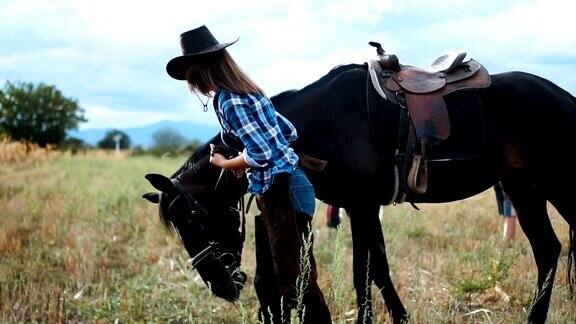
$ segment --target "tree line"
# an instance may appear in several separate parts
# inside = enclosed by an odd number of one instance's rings
[[[152,135],[152,144],[149,148],[145,148],[139,145],[133,147],[132,145],[130,137],[123,131],[115,129],[108,131],[102,139],[97,143],[96,147],[103,149],[116,149],[116,144],[115,137],[120,139],[118,144],[120,149],[132,149],[135,154],[150,154],[158,156],[162,156],[167,154],[176,155],[184,154],[188,155],[194,152],[202,144],[197,138],[190,141],[185,138],[176,130],[169,128],[165,128],[157,131]],[[87,147],[85,143],[83,147]]]
[[[0,91],[0,133],[4,133],[14,140],[30,142],[35,143],[43,147],[54,146],[64,150],[71,150],[88,149],[92,147],[80,139],[67,136],[68,132],[77,129],[80,123],[88,121],[84,115],[84,111],[79,105],[77,100],[66,96],[54,86],[41,83],[20,82],[14,83],[7,81]],[[129,136],[120,130],[111,130],[97,143],[97,147],[103,149],[114,149],[118,146],[121,150],[132,148],[136,154],[147,154],[161,155],[168,154],[191,154],[201,143],[197,140],[187,141],[182,135],[175,130],[167,128],[157,131],[153,136],[153,145],[146,149],[140,146],[133,147]]]

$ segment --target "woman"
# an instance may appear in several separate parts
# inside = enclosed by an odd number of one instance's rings
[[[327,227],[337,229],[341,222],[340,216],[340,212],[341,208],[333,206],[328,204],[326,209]]]
[[[207,27],[202,26],[181,34],[181,44],[183,55],[172,59],[167,66],[168,75],[179,80],[186,80],[192,92],[214,98],[214,109],[222,128],[222,133],[241,145],[242,153],[228,160],[223,155],[215,153],[212,145],[210,162],[219,167],[234,170],[238,176],[247,175],[249,192],[259,195],[259,204],[262,208],[262,216],[256,218],[256,253],[257,263],[255,286],[261,306],[259,316],[262,322],[278,322],[282,315],[289,321],[289,309],[296,307],[296,280],[299,275],[300,248],[302,244],[302,237],[307,237],[315,206],[313,187],[302,170],[298,166],[298,157],[289,145],[298,137],[293,124],[276,112],[273,105],[263,92],[240,68],[225,49],[237,41],[221,44],[213,37]],[[314,259],[310,250],[311,271],[304,299],[304,322],[323,323],[330,322],[330,315],[322,294],[316,282],[317,275]]]
[[[515,238],[516,226],[516,218],[515,211],[513,207],[511,202],[508,197],[504,192],[500,183],[497,183],[494,187],[495,192],[497,201],[497,205],[499,214],[503,217],[504,221],[502,239],[504,241],[511,241]]]

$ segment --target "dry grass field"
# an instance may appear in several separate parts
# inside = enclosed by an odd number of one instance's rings
[[[251,282],[254,273],[253,228],[249,226],[243,267],[250,277],[240,301],[235,305],[213,298],[195,272],[187,267],[187,257],[177,238],[171,237],[159,226],[156,207],[142,200],[139,195],[152,189],[143,177],[148,171],[169,174],[183,162],[184,158],[121,157],[104,154],[76,156],[59,154],[49,159],[38,159],[28,163],[0,159],[0,322],[79,322],[132,322],[257,323],[257,301]],[[501,220],[497,214],[494,193],[490,190],[470,199],[452,204],[420,205],[420,213],[407,205],[386,207],[383,224],[392,277],[414,323],[508,323],[521,322],[531,299],[536,277],[536,269],[528,243],[521,231],[513,244],[501,244]],[[314,225],[316,243],[314,249],[319,264],[320,282],[331,308],[334,322],[346,323],[355,317],[355,295],[352,287],[351,244],[348,221],[344,220],[340,233],[325,227],[324,204],[318,204]],[[557,213],[550,207],[552,221],[564,247],[555,284],[549,316],[550,323],[576,322],[576,309],[568,297],[565,276],[568,227]],[[374,287],[375,315],[378,323],[387,322],[387,316],[382,300]]]

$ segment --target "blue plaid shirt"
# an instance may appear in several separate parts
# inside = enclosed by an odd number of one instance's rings
[[[269,188],[272,183],[274,175],[283,172],[293,172],[299,159],[289,144],[297,139],[297,132],[291,122],[277,112],[272,103],[265,95],[252,93],[244,94],[238,94],[225,90],[217,90],[214,99],[216,113],[224,132],[237,137],[244,145],[243,155],[247,164],[251,166],[247,171],[247,175],[249,182],[248,191],[257,194],[262,194]]]

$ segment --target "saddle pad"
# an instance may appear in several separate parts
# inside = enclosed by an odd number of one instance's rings
[[[430,145],[426,154],[429,161],[458,160],[466,160],[478,157],[483,151],[485,144],[485,127],[480,94],[480,90],[461,90],[444,96],[450,121],[451,129],[450,135],[447,139],[436,144]]]

